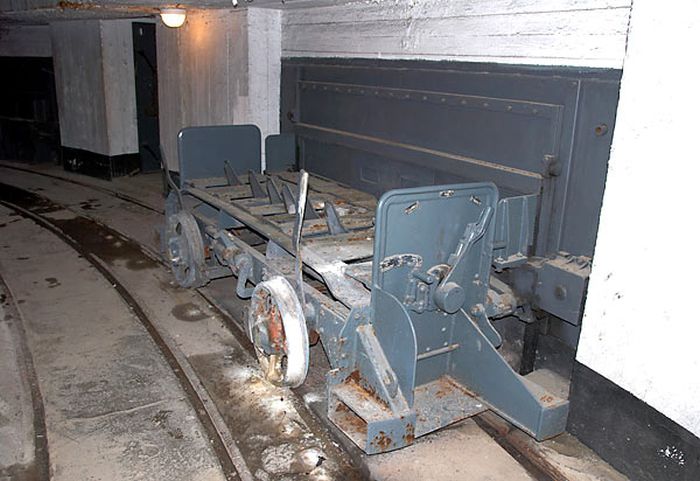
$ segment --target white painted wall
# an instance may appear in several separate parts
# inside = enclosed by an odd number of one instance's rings
[[[679,0],[672,5],[652,0],[635,0],[632,12],[628,48],[624,65],[617,118],[602,209],[600,225],[577,359],[627,390],[700,437],[700,318],[694,301],[698,298],[697,273],[700,269],[700,259],[694,251],[698,243],[697,213],[700,209],[697,183],[700,176],[697,142],[700,102],[697,80],[697,61],[687,53],[700,44],[700,3],[695,0]]]
[[[100,21],[103,64],[103,81],[104,85],[107,138],[109,155],[115,155],[138,152],[138,136],[134,65],[132,21],[128,18],[119,20]]]
[[[107,155],[109,150],[105,117],[105,103],[102,70],[102,54],[100,46],[100,28],[99,21],[70,21],[51,24],[51,31],[61,142],[63,146],[82,149]]]
[[[161,142],[171,169],[177,170],[177,150],[176,136],[181,128],[191,126],[254,123],[260,128],[263,136],[279,132],[279,105],[281,14],[277,9],[235,9],[190,11],[184,27],[171,29],[158,22],[157,31],[159,86],[159,109]]]
[[[280,117],[281,45],[282,12],[277,10],[250,8],[248,12],[249,51],[248,56],[249,90],[249,122],[259,126],[263,135],[262,155],[263,170],[265,166],[265,152],[264,139],[266,135],[279,133]]]
[[[445,60],[523,64],[562,65],[619,68],[623,59],[631,0],[369,0],[345,5],[292,9],[284,12],[282,47],[284,57],[347,57]]]
[[[157,60],[158,82],[159,121],[159,131],[161,148],[165,157],[163,161],[168,163],[170,169],[177,169],[177,163],[176,134],[183,126],[183,122],[180,66],[182,57],[179,47],[179,37],[178,30],[165,27],[162,22],[156,21],[156,30]]]
[[[61,139],[62,146],[80,149],[111,156],[138,152],[138,142],[131,20],[78,20],[52,23],[50,28],[55,72]]]
[[[19,57],[51,57],[51,42],[49,25],[5,25],[0,27],[0,56]]]
[[[693,214],[700,209],[697,191],[700,169],[695,142],[700,104],[697,86],[697,62],[686,55],[700,44],[700,1],[681,0],[673,5],[652,0],[635,0],[632,13],[629,45],[626,53],[631,0],[368,0],[360,3],[284,11],[281,48],[284,57],[340,57],[421,59],[620,68],[624,67],[620,101],[593,269],[577,359],[629,391],[691,431],[700,436],[700,356],[696,347],[700,336],[700,321],[691,301],[697,296],[699,258],[691,252],[698,236]]]

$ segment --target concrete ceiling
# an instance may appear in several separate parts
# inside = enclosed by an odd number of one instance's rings
[[[184,1],[174,2],[170,0],[111,0],[89,1],[41,0],[0,0],[0,23],[43,24],[53,21],[76,19],[101,19],[151,16],[157,14],[161,7],[201,8],[233,8],[232,0],[220,0]],[[259,7],[270,8],[300,8],[351,3],[358,0],[238,0],[237,8]]]

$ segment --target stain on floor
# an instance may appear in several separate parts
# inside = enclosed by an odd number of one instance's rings
[[[173,316],[182,321],[190,322],[194,322],[206,319],[210,316],[204,312],[197,306],[193,303],[189,302],[187,303],[179,304],[172,309]]]

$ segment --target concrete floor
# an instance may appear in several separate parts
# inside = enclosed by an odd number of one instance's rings
[[[50,232],[0,207],[0,224],[4,223],[3,238],[2,276],[7,279],[25,324],[28,342],[45,402],[45,415],[53,480],[95,479],[152,479],[160,475],[171,479],[224,480],[204,435],[196,422],[192,407],[184,400],[176,379],[128,308],[101,275],[72,249]]]
[[[277,388],[262,380],[241,334],[200,293],[175,287],[166,268],[153,259],[160,246],[155,227],[163,221],[160,214],[108,194],[116,190],[155,208],[162,208],[160,175],[151,175],[106,182],[66,173],[51,167],[38,167],[50,173],[89,183],[100,190],[0,167],[0,182],[32,191],[66,208],[44,213],[79,236],[84,234],[82,215],[114,230],[97,231],[83,241],[91,243],[96,259],[127,288],[167,342],[174,347],[185,369],[200,382],[211,409],[223,425],[240,479],[354,479],[513,480],[538,479],[471,419],[419,439],[413,446],[399,451],[365,458],[341,450],[337,439],[313,414],[318,395]],[[54,479],[222,479],[225,475],[182,388],[130,308],[95,269],[55,235],[4,208],[0,212],[0,274],[9,287],[14,304],[22,318],[46,410],[51,472]],[[567,473],[566,480],[620,480],[625,479],[566,436],[538,447]],[[26,440],[31,437],[28,426],[26,393],[18,389],[18,403],[26,407],[5,410],[24,415],[7,416],[21,441],[3,445],[1,461],[7,466],[31,459]],[[3,373],[12,386],[21,374],[20,365]]]

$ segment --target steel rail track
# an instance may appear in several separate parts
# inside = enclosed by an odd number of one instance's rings
[[[0,162],[0,168],[2,168],[33,174],[57,180],[87,188],[106,194],[141,207],[150,211],[160,214],[164,214],[163,209],[159,209],[131,196],[103,187],[73,179],[71,179],[61,176],[28,168],[8,164]]]
[[[178,380],[208,437],[214,452],[220,464],[226,479],[233,481],[239,480],[244,481],[253,480],[249,472],[242,476],[241,471],[248,471],[242,456],[237,450],[232,437],[216,408],[186,360],[176,347],[172,349],[165,335],[159,331],[138,302],[129,291],[94,253],[75,240],[49,219],[15,203],[0,198],[0,204],[22,216],[33,221],[41,227],[51,232],[88,261],[115,289],[118,294],[144,327],[161,353]],[[48,448],[45,453],[48,459]]]
[[[503,430],[505,425],[512,430],[516,428],[506,421],[499,418],[497,422],[493,421],[491,417],[480,415],[475,418],[478,426],[500,446],[537,481],[551,481],[568,479],[555,466],[533,453],[529,447],[521,443],[513,442],[498,429]],[[38,175],[95,190],[122,200],[142,207],[150,211],[162,214],[165,212],[152,207],[139,200],[112,190],[92,185],[88,183],[26,168],[0,163],[0,167]],[[210,303],[223,318],[229,319],[228,328],[237,339],[241,341],[241,333],[238,325],[218,302],[197,289],[199,295]],[[131,240],[147,251],[149,256],[162,265],[169,267],[164,259],[147,246],[142,245],[125,234],[120,232],[121,235]],[[241,344],[252,353],[252,345],[244,340]],[[96,262],[101,266],[101,270],[106,270],[102,263]],[[46,197],[31,193],[45,199],[49,201]],[[317,413],[310,416],[318,417]],[[0,200],[1,205],[6,203]]]
[[[0,291],[7,293],[6,306],[9,311],[10,316],[16,318],[13,328],[16,332],[17,349],[19,354],[20,367],[23,369],[30,392],[33,414],[34,448],[34,467],[33,472],[37,480],[49,481],[51,477],[50,462],[44,404],[35,369],[32,354],[29,348],[23,322],[12,291],[0,274]],[[0,478],[4,479],[5,473],[0,472]],[[8,473],[11,480],[13,475]]]

